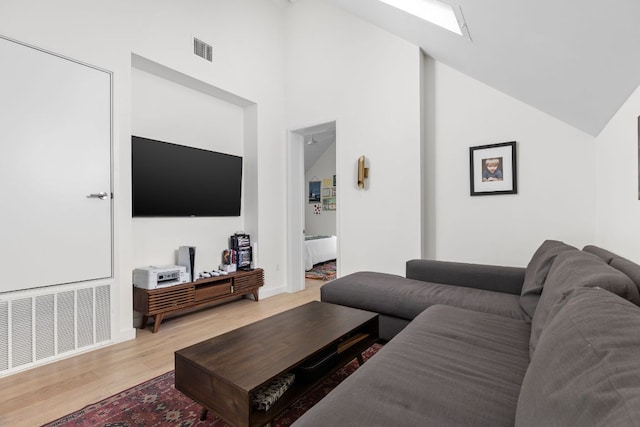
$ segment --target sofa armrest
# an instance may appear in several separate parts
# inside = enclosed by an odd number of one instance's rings
[[[525,272],[524,268],[440,261],[420,259],[406,261],[406,278],[444,284],[462,286],[499,292],[520,295],[524,279]]]

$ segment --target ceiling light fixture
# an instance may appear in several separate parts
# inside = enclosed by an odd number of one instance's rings
[[[460,8],[458,5],[451,4],[438,0],[380,0],[380,1],[417,17],[459,35],[470,39],[467,27]]]

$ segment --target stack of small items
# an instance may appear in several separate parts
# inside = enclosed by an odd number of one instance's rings
[[[252,399],[253,409],[263,411],[268,411],[271,406],[279,399],[294,382],[296,376],[292,373],[286,373],[266,385],[261,387],[254,392]]]

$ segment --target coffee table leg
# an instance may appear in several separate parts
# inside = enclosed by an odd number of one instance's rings
[[[203,407],[203,408],[200,415],[200,421],[202,421],[206,420],[208,412],[208,410],[207,409]]]

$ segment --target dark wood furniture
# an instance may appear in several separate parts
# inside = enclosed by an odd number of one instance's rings
[[[333,304],[314,301],[175,352],[175,388],[204,406],[204,416],[208,408],[231,424],[240,427],[265,425],[302,395],[310,390],[325,377],[357,357],[362,364],[361,353],[378,340],[378,314]],[[297,380],[267,412],[252,409],[252,393],[261,386],[286,373],[293,371],[304,362],[331,349],[338,351],[335,361],[322,376],[309,382]]]
[[[157,332],[165,315],[182,310],[197,308],[228,299],[251,294],[257,302],[258,298],[258,288],[264,285],[264,273],[263,269],[258,268],[250,271],[240,271],[226,275],[222,275],[173,286],[151,290],[134,287],[134,310],[143,313],[142,328],[146,327],[149,317],[154,317],[153,333]]]

